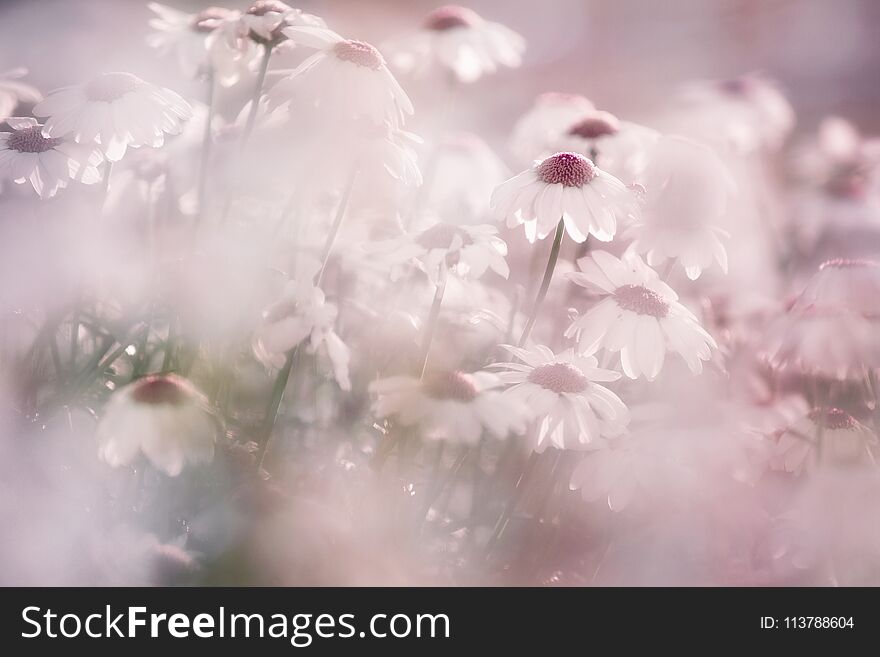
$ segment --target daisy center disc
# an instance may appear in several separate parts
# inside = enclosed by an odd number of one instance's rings
[[[431,12],[427,17],[425,21],[425,27],[430,30],[437,31],[443,31],[463,27],[469,27],[475,24],[480,20],[478,14],[472,10],[460,6],[448,5],[437,9]]]
[[[437,400],[450,400],[464,402],[471,402],[477,397],[478,391],[471,378],[463,372],[456,371],[452,372],[438,373],[426,376],[423,382],[423,389],[430,398]]]
[[[62,142],[62,138],[47,138],[42,135],[42,128],[39,126],[34,126],[15,131],[11,134],[7,141],[7,147],[12,150],[24,153],[41,153],[52,149]]]
[[[580,369],[568,363],[553,363],[538,367],[532,370],[528,376],[528,381],[556,393],[580,393],[587,389],[589,382]]]
[[[134,401],[148,405],[171,405],[178,406],[183,404],[188,398],[187,390],[182,383],[174,378],[166,376],[150,376],[137,381],[131,394]]]
[[[619,130],[619,124],[616,118],[612,115],[603,113],[587,117],[574,124],[568,131],[568,135],[580,137],[584,139],[596,139],[605,136],[616,134]]]
[[[633,285],[626,285],[616,289],[614,295],[617,304],[622,308],[640,315],[647,315],[662,319],[668,314],[669,306],[659,294],[643,286]]]
[[[817,426],[821,424],[824,428],[835,430],[848,430],[853,429],[856,425],[856,421],[851,415],[839,408],[830,408],[826,409],[816,408],[809,413],[809,419]]]
[[[440,249],[449,248],[456,236],[460,237],[463,247],[473,243],[470,237],[458,228],[449,224],[439,223],[424,231],[420,234],[416,240],[419,245],[427,249]]]
[[[90,101],[96,101],[111,102],[117,100],[142,85],[143,81],[138,77],[128,73],[121,72],[104,74],[96,78],[87,84],[85,89],[87,97]]]
[[[537,166],[537,174],[539,179],[548,184],[561,184],[567,187],[581,187],[591,181],[596,176],[595,167],[589,159],[577,153],[564,152],[548,157]]]
[[[384,59],[378,50],[370,44],[365,42],[352,40],[338,42],[334,47],[334,52],[340,60],[350,62],[359,66],[375,70],[379,70],[384,63]]]

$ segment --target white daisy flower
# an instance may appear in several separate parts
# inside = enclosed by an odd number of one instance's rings
[[[270,97],[277,105],[296,98],[306,99],[327,116],[328,121],[341,116],[349,118],[365,117],[378,125],[388,124],[395,128],[401,127],[407,115],[414,114],[411,101],[387,67],[384,58],[376,48],[366,42],[345,39],[331,30],[318,27],[299,26],[283,28],[283,33],[295,43],[318,49],[317,53],[308,58],[288,76],[278,81],[270,92]]]
[[[778,469],[798,474],[814,469],[821,463],[838,464],[842,465],[856,463],[870,456],[869,448],[877,443],[877,439],[873,432],[844,410],[837,408],[815,408],[778,435],[776,446],[776,458],[773,465]]]
[[[41,198],[52,197],[72,180],[93,185],[101,180],[101,173],[97,168],[103,160],[98,148],[84,144],[78,144],[66,137],[47,137],[43,135],[43,127],[33,118],[10,118],[6,121],[12,132],[0,132],[0,180],[8,179],[20,184],[29,182]]]
[[[11,116],[20,103],[38,103],[42,98],[42,94],[34,87],[18,80],[27,74],[26,69],[18,68],[0,73],[0,121]]]
[[[392,239],[364,244],[365,250],[380,261],[380,266],[390,269],[392,281],[398,280],[405,266],[413,264],[426,273],[434,285],[441,281],[447,270],[452,271],[457,276],[475,279],[480,278],[489,269],[506,279],[509,275],[509,268],[506,262],[507,245],[497,234],[497,229],[491,225],[461,226],[440,222],[424,230]]]
[[[636,379],[643,376],[651,381],[661,372],[667,351],[679,353],[694,374],[702,372],[702,362],[711,359],[711,350],[717,347],[715,341],[700,325],[696,317],[678,301],[678,295],[658,277],[657,273],[634,254],[625,254],[621,260],[604,251],[596,251],[578,261],[580,272],[567,274],[572,281],[601,295],[601,301],[574,321],[566,331],[566,337],[576,337],[581,353],[592,353],[600,348],[619,353],[622,369],[629,378]]]
[[[593,103],[581,95],[555,92],[548,92],[537,97],[533,105],[515,124],[510,146],[512,152],[523,162],[529,162],[545,157],[553,152],[552,145],[580,118],[595,110]]]
[[[506,370],[498,373],[503,383],[512,384],[503,394],[518,406],[525,409],[538,423],[534,450],[540,452],[548,446],[564,449],[583,449],[601,437],[617,436],[623,433],[629,420],[628,410],[618,396],[599,383],[617,381],[620,377],[620,373],[599,368],[595,357],[577,355],[572,349],[556,354],[542,344],[530,349],[504,346],[523,363],[497,363],[492,366]]]
[[[79,143],[98,143],[106,158],[112,162],[122,159],[128,147],[136,148],[141,146],[162,147],[165,134],[175,135],[181,131],[183,123],[192,117],[192,108],[184,99],[171,90],[151,84],[129,73],[116,72],[103,74],[83,85],[61,88],[51,93],[33,109],[36,116],[47,117],[43,133],[48,137],[62,137],[69,134]]]
[[[241,17],[241,21],[251,39],[258,43],[272,47],[285,39],[283,32],[284,28],[294,26],[302,26],[325,27],[325,22],[320,18],[293,8],[279,0],[256,0]]]
[[[503,183],[492,193],[491,206],[497,217],[506,220],[509,228],[524,224],[526,236],[531,243],[552,234],[562,219],[568,234],[576,243],[585,242],[589,233],[601,241],[610,241],[615,235],[619,221],[635,212],[635,198],[621,181],[595,166],[588,158],[576,153],[563,152],[548,157],[531,168]]]
[[[285,363],[285,354],[300,344],[305,344],[311,354],[322,350],[329,358],[336,381],[342,390],[351,390],[349,373],[350,350],[335,331],[334,327],[338,310],[335,304],[327,302],[323,291],[312,284],[312,275],[288,281],[280,300],[263,312],[263,324],[255,331],[254,350],[259,360],[267,365],[280,368]],[[314,273],[321,266],[315,261]]]
[[[240,12],[220,7],[209,7],[197,13],[186,13],[152,1],[147,7],[157,15],[150,20],[148,25],[156,31],[147,36],[147,44],[154,48],[161,54],[175,57],[180,70],[188,77],[195,78],[206,74],[210,71],[209,42],[210,35],[226,23],[235,20],[240,16]]]
[[[657,131],[631,122],[621,121],[611,113],[597,110],[593,110],[584,114],[571,124],[558,138],[554,146],[556,150],[579,152],[596,162],[600,162],[604,170],[626,182],[636,181],[647,166],[648,153],[660,136]]]
[[[511,434],[522,434],[525,429],[525,419],[522,409],[497,389],[501,384],[499,377],[489,372],[466,373],[459,371],[429,373],[422,379],[406,376],[397,376],[374,381],[369,390],[377,396],[372,411],[379,418],[394,417],[404,426],[417,428],[424,439],[441,440],[475,446],[485,432],[501,440]]]
[[[96,433],[99,445],[99,457],[113,467],[132,465],[141,452],[158,469],[173,477],[179,475],[185,465],[211,462],[214,454],[214,445],[218,429],[217,422],[208,409],[207,400],[186,379],[173,375],[151,375],[135,381],[115,392],[108,403],[98,425]]]
[[[388,44],[389,57],[393,65],[403,71],[423,75],[435,68],[452,72],[459,81],[468,83],[473,82],[485,75],[494,73],[501,66],[515,68],[521,64],[525,41],[521,36],[503,25],[485,20],[472,10],[464,7],[449,5],[433,10],[425,20],[420,30],[395,40]]]

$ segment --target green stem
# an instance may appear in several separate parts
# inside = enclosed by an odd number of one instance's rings
[[[424,378],[425,373],[427,366],[430,349],[437,327],[447,280],[447,273],[445,269],[440,274],[440,279],[437,283],[432,304],[425,327],[425,331],[420,352],[419,361],[419,374],[420,378]]]
[[[298,351],[298,346],[287,352],[285,362],[278,374],[274,383],[271,397],[260,434],[259,446],[256,455],[256,461],[258,469],[262,468],[263,462],[268,449],[277,420],[278,414]]]
[[[558,224],[540,288],[537,295],[532,311],[528,319],[518,344],[520,347],[524,346],[537,319],[542,304],[546,296],[558,258],[564,233],[564,223],[561,218]]]
[[[316,277],[315,285],[320,286],[337,237],[344,218],[359,171],[356,163],[350,174],[343,192],[343,195],[337,208],[333,223],[326,239],[321,259],[321,267]]]

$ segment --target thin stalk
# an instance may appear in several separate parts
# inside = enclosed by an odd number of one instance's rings
[[[423,379],[427,368],[429,354],[438,323],[447,280],[447,273],[444,267],[440,275],[440,279],[437,283],[432,304],[426,324],[419,357],[419,377]]]
[[[198,183],[198,212],[196,218],[196,226],[202,219],[205,212],[206,197],[208,173],[211,153],[213,145],[212,124],[215,113],[215,105],[216,87],[213,72],[207,74],[208,91],[207,96],[207,104],[208,112],[204,129]]]
[[[241,143],[241,150],[244,150],[254,129],[259,108],[260,101],[272,51],[272,47],[268,45],[263,45],[264,49],[256,82],[251,102],[250,110],[247,119]]]
[[[540,288],[537,295],[534,305],[525,327],[519,341],[518,346],[524,346],[537,319],[542,304],[546,296],[558,258],[564,233],[564,223],[562,219],[558,223]]]
[[[321,267],[317,275],[315,282],[315,286],[320,286],[339,231],[343,221],[359,171],[357,163],[352,169],[347,182],[329,233],[326,239],[321,259]]]
[[[495,546],[502,536],[508,525],[511,517],[526,487],[535,471],[540,455],[536,452],[532,452],[526,464],[517,481],[513,492],[496,524],[492,535],[487,543],[485,553],[485,559],[489,558]]]

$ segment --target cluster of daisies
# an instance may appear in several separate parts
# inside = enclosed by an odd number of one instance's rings
[[[392,483],[387,513],[408,523],[395,504],[416,508],[415,535],[428,523],[469,569],[512,559],[517,572],[532,572],[516,554],[541,545],[550,568],[570,529],[586,521],[568,500],[597,512],[631,512],[646,532],[628,537],[586,524],[605,538],[585,540],[577,558],[593,575],[613,567],[627,540],[655,545],[658,514],[687,508],[723,527],[687,526],[687,532],[738,533],[742,518],[725,510],[732,500],[754,499],[743,534],[699,555],[701,584],[720,568],[749,583],[768,573],[820,572],[834,554],[789,560],[816,521],[798,501],[768,510],[759,497],[768,477],[788,476],[791,486],[818,473],[875,467],[880,266],[871,259],[870,240],[851,239],[856,230],[880,236],[879,146],[839,117],[826,120],[815,138],[788,150],[795,114],[774,82],[761,75],[690,84],[646,125],[621,118],[575,93],[542,93],[493,145],[448,121],[427,122],[421,137],[405,129],[423,113],[400,84],[429,85],[462,103],[483,78],[523,64],[524,37],[461,6],[438,7],[410,33],[376,45],[332,31],[322,19],[276,0],[258,0],[243,10],[209,7],[193,15],[152,2],[149,43],[204,92],[197,101],[126,72],[107,72],[43,95],[17,70],[0,75],[0,180],[4,195],[86,199],[103,219],[144,206],[148,236],[138,314],[111,272],[82,292],[65,319],[52,314],[25,358],[53,362],[48,379],[40,369],[25,407],[35,418],[78,403],[93,408],[98,458],[108,466],[178,478],[234,458],[260,483],[285,470],[316,433],[328,461]],[[66,326],[70,353],[58,354],[55,334]]]

